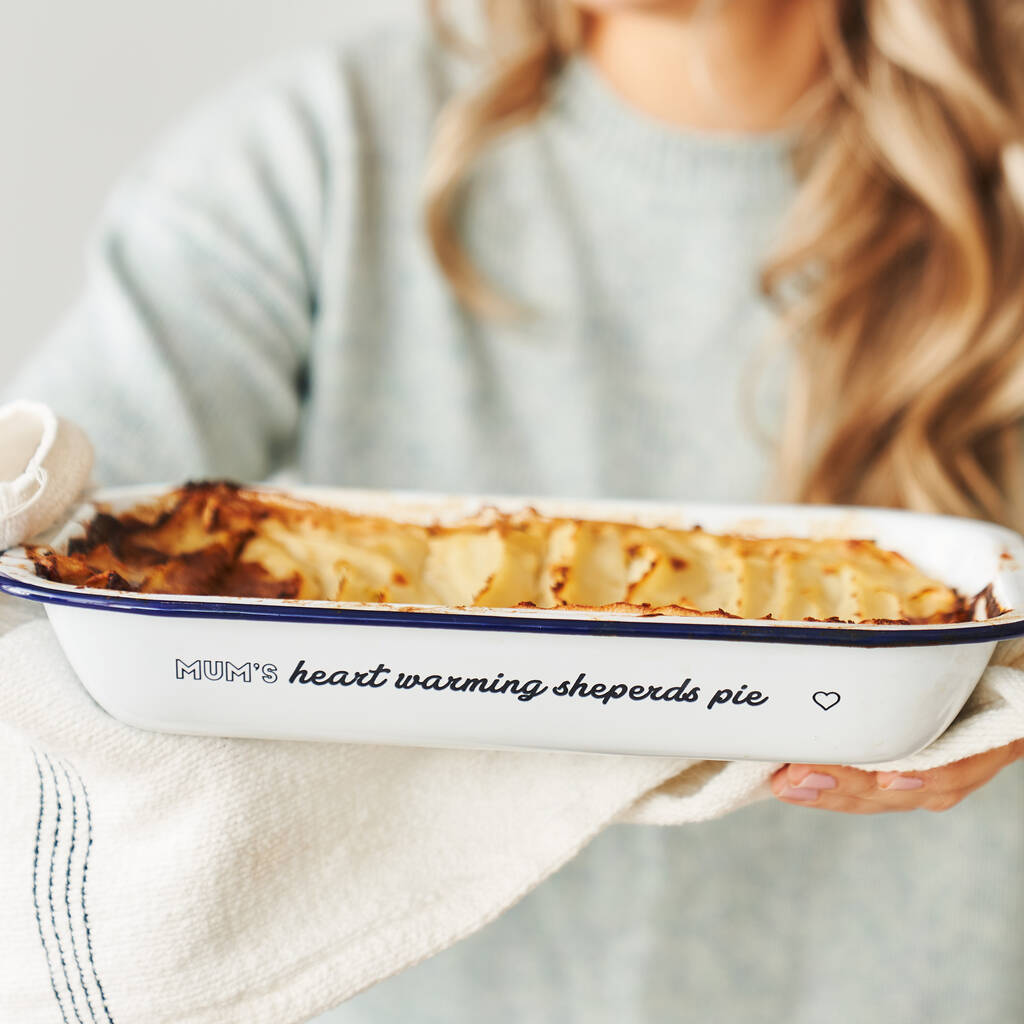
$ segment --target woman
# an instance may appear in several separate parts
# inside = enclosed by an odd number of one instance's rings
[[[484,80],[475,80],[448,32],[387,35],[286,68],[233,94],[137,171],[113,198],[84,301],[13,390],[49,401],[91,430],[107,481],[227,474],[254,480],[290,459],[309,482],[444,490],[752,501],[778,491],[796,499],[888,504],[1022,522],[1019,355],[1024,333],[1023,29],[1020,3],[925,0],[720,0],[490,0]],[[719,822],[684,830],[610,829],[563,872],[478,936],[343,1006],[331,1020],[728,1021],[1008,1021],[1022,1016],[1024,778],[1019,744],[914,777],[791,764],[772,783],[782,802],[850,813],[949,807],[984,786],[948,817],[818,815],[764,803]],[[763,346],[778,327],[785,344]]]

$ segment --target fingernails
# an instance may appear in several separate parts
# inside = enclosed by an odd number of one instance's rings
[[[832,789],[836,787],[837,783],[835,778],[825,773],[812,772],[799,782],[800,787],[818,790]]]
[[[809,802],[816,800],[820,794],[820,790],[814,788],[796,787],[788,785],[780,792],[779,796],[783,798]]]
[[[921,788],[925,783],[922,778],[898,775],[885,783],[880,787],[884,790],[909,790]]]
[[[832,776],[825,773],[811,771],[795,785],[787,784],[779,794],[782,798],[806,802],[813,802],[819,797],[822,790],[832,789],[837,786],[837,780]]]

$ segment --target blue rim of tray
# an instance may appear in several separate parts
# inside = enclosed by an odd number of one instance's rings
[[[897,626],[844,626],[824,623],[805,624],[736,619],[680,620],[652,616],[629,620],[612,620],[491,614],[338,607],[313,607],[306,605],[248,603],[243,600],[226,603],[180,599],[141,598],[119,592],[57,590],[0,573],[0,592],[37,602],[115,612],[168,617],[261,621],[305,622],[341,625],[379,626],[622,637],[748,641],[827,646],[906,647],[989,642],[1024,635],[1024,618],[996,619],[986,622],[919,627]]]

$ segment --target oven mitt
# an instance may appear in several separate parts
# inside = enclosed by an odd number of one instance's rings
[[[87,437],[77,426],[56,416],[46,405],[20,400],[0,408],[0,551],[15,546],[47,530],[59,522],[85,487],[93,466],[93,450]]]

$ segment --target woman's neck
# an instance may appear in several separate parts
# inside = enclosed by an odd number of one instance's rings
[[[791,109],[821,73],[823,54],[816,7],[827,0],[726,0],[708,5],[681,0],[640,7],[594,10],[586,15],[586,52],[600,72],[626,101],[657,119],[706,132],[741,133],[769,132],[784,127]]]

